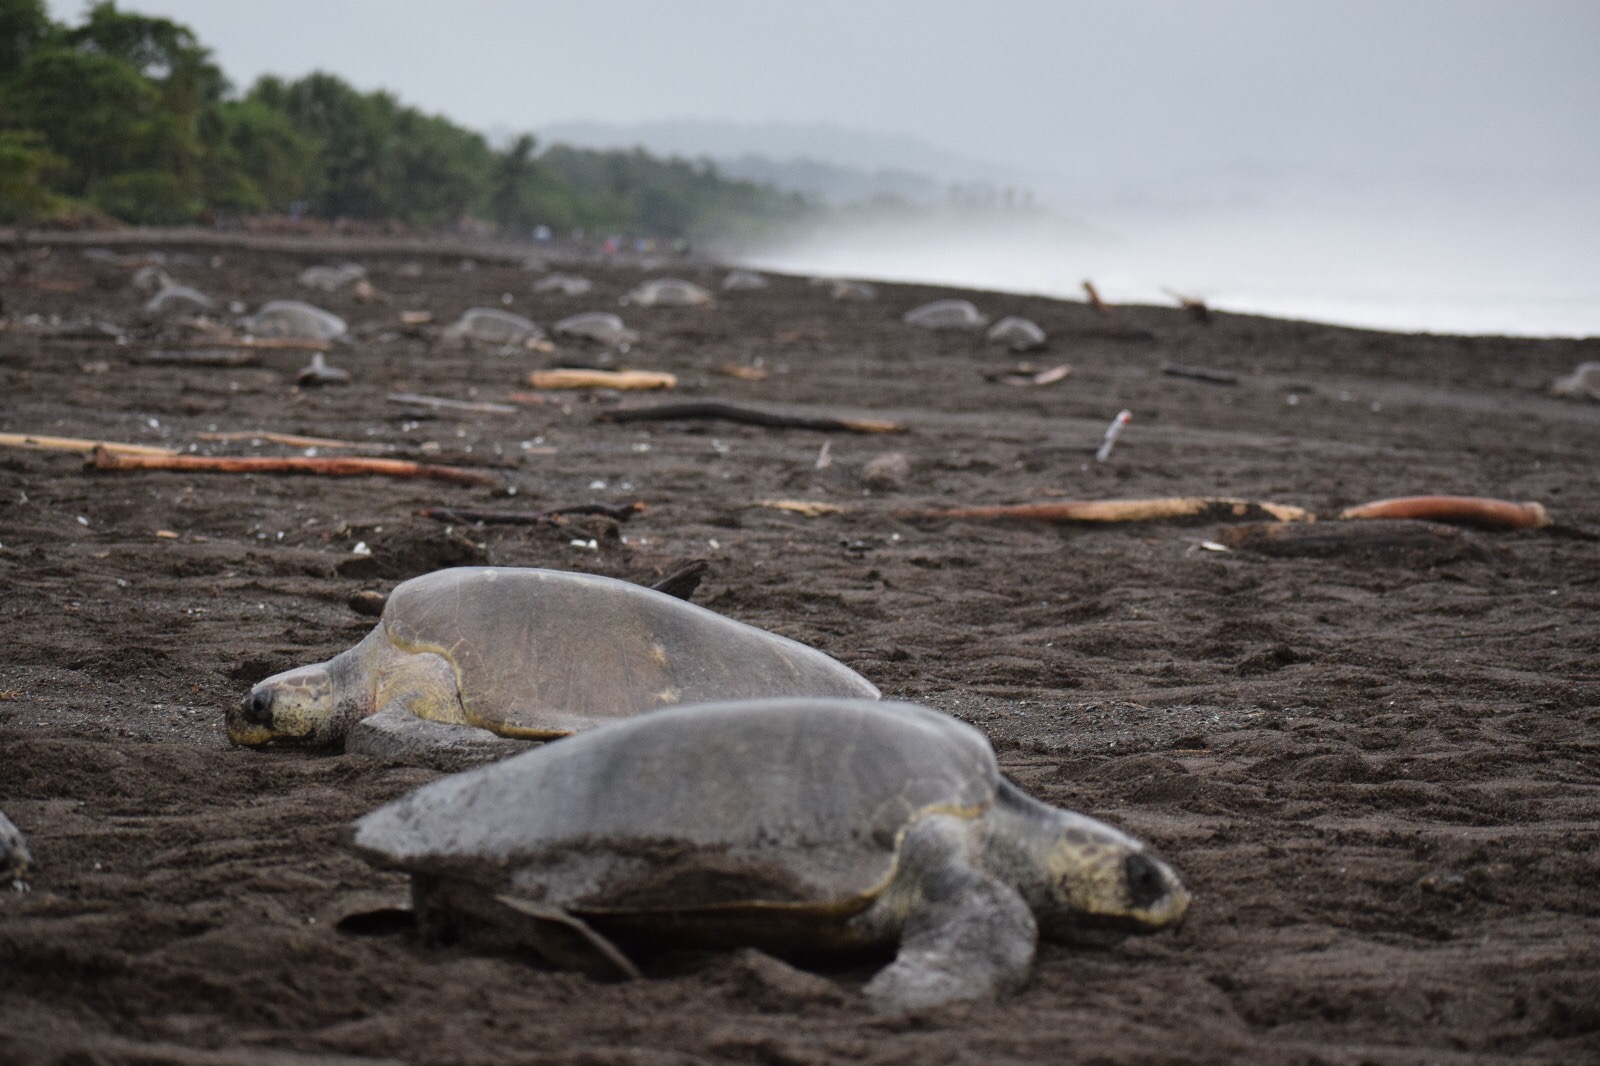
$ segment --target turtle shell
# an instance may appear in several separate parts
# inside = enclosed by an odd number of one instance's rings
[[[994,801],[1000,778],[992,748],[979,731],[946,715],[912,704],[840,699],[777,699],[682,707],[617,722],[473,771],[438,780],[358,821],[355,848],[378,864],[521,895],[582,915],[706,912],[746,907],[846,910],[864,906],[888,884],[901,831],[920,814],[935,810],[977,817]]]
[[[630,582],[586,574],[530,568],[472,567],[437,571],[400,584],[389,597],[380,625],[389,642],[402,653],[436,652],[452,663],[463,710],[470,723],[513,735],[559,735],[664,706],[777,696],[878,697],[877,689],[860,675],[815,649]]]
[[[959,299],[946,299],[922,305],[907,312],[902,316],[904,323],[928,329],[969,329],[983,327],[989,320],[970,301]]]

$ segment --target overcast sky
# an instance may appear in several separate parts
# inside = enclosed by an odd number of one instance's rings
[[[1541,0],[1101,0],[809,0],[779,4],[725,0],[122,0],[122,8],[173,18],[192,27],[236,82],[327,69],[363,88],[381,87],[475,128],[531,129],[576,119],[620,123],[670,119],[829,124],[909,136],[1019,171],[1102,177],[1237,166],[1336,168],[1361,175],[1460,172],[1578,177],[1600,173],[1600,2]],[[75,21],[86,5],[83,0],[49,0],[55,17]]]

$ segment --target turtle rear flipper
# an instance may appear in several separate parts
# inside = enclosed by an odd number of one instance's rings
[[[1035,953],[1038,926],[1029,907],[1017,890],[966,860],[964,843],[970,823],[937,815],[916,826],[905,838],[895,883],[876,906],[905,910],[896,960],[869,981],[864,991],[876,1009],[886,1013],[910,1013],[936,1008],[955,1001],[988,998],[1020,986],[1027,978]]]
[[[494,900],[515,914],[515,918],[507,923],[520,941],[558,968],[577,971],[597,980],[623,980],[641,977],[639,970],[616,946],[581,919],[563,910],[507,895],[496,895]]]

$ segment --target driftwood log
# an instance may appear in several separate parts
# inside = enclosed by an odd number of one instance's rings
[[[1277,557],[1352,558],[1425,565],[1483,556],[1483,550],[1468,534],[1452,526],[1422,521],[1381,519],[1361,522],[1253,523],[1231,526],[1218,532],[1215,539],[1226,547]]]
[[[110,471],[159,470],[204,473],[232,473],[305,474],[325,476],[383,476],[401,478],[441,480],[466,485],[494,484],[494,477],[475,471],[395,459],[362,457],[218,457],[191,455],[154,455],[121,453],[104,447],[96,447],[87,463],[94,469]]]
[[[1348,508],[1339,514],[1341,519],[1415,519],[1448,523],[1494,530],[1541,528],[1551,525],[1551,520],[1545,508],[1538,502],[1514,502],[1490,498],[1457,496],[1417,496],[1379,500]]]
[[[1195,522],[1268,520],[1282,522],[1311,521],[1314,516],[1304,509],[1292,506],[1227,498],[1169,497],[1136,500],[1068,501],[1002,506],[900,510],[895,513],[901,517],[1014,520],[1050,523],[1110,523],[1173,520],[1185,520]]]
[[[677,377],[671,373],[628,370],[614,370],[575,368],[558,368],[531,372],[526,380],[534,388],[552,390],[597,389],[613,389],[621,391],[670,389],[677,387]]]
[[[642,502],[620,505],[598,504],[584,504],[539,511],[504,511],[463,508],[435,507],[420,512],[420,516],[439,521],[468,525],[476,524],[491,525],[532,525],[561,524],[561,519],[575,516],[598,515],[624,522],[647,509],[647,505]]]
[[[143,445],[78,438],[9,433],[0,433],[0,447],[12,447],[33,450],[49,450],[88,453],[101,449],[121,454],[155,456],[177,455],[176,449],[161,446]]]
[[[645,421],[714,420],[753,425],[770,428],[867,433],[893,433],[906,431],[903,425],[891,421],[788,415],[718,402],[693,402],[611,410],[597,415],[596,421],[621,423]]]

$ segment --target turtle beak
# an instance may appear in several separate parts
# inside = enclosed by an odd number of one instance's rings
[[[257,684],[241,702],[228,712],[226,722],[229,739],[235,744],[248,747],[281,746],[318,746],[327,744],[328,723],[332,716],[333,683],[325,664],[314,664],[275,675]]]
[[[264,746],[274,739],[271,710],[272,692],[263,685],[258,685],[234,708],[230,709],[227,715],[226,726],[230,741],[237,745],[249,747]]]

